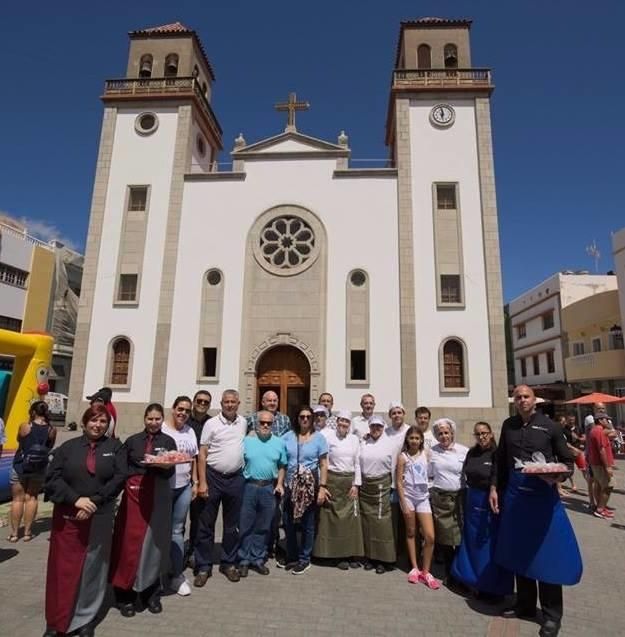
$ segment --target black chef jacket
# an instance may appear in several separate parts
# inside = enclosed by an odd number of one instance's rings
[[[128,467],[128,474],[133,475],[144,474],[148,471],[158,472],[159,477],[165,478],[169,478],[175,474],[175,466],[168,468],[159,468],[146,465],[141,462],[144,458],[145,454],[145,449],[148,435],[145,430],[127,438],[123,446],[126,451]],[[175,439],[160,431],[154,435],[153,442],[152,454],[157,455],[159,451],[173,451],[177,450]]]
[[[466,457],[463,469],[467,486],[477,489],[488,490],[493,480],[493,475],[495,471],[495,459],[496,449],[492,448],[482,449],[478,444],[469,450]]]

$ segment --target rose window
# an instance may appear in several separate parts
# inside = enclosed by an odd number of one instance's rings
[[[260,234],[260,252],[264,260],[270,265],[279,269],[296,268],[303,265],[313,254],[315,246],[315,238],[312,228],[302,219],[295,216],[281,216],[272,220],[264,226]]]

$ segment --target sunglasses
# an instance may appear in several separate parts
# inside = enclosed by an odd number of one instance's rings
[[[306,415],[299,415],[298,418],[304,420],[310,420],[312,416],[310,415],[304,414]]]
[[[195,402],[196,404],[201,405],[210,405],[210,401],[205,399],[196,399]]]
[[[490,434],[490,432],[477,432],[473,434],[474,436],[479,438],[482,437],[488,437]]]
[[[270,426],[274,423],[271,421],[265,421],[259,420],[258,423],[260,425],[268,425]]]

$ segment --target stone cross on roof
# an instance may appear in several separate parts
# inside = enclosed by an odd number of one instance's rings
[[[287,125],[285,129],[286,132],[292,131],[296,131],[295,118],[295,112],[299,110],[308,110],[311,105],[307,102],[297,101],[296,93],[290,92],[288,102],[279,103],[274,106],[277,111],[288,111]]]

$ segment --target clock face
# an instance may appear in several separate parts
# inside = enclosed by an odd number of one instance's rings
[[[455,119],[455,111],[449,104],[437,104],[432,109],[430,113],[430,119],[432,123],[438,126],[451,126]]]

